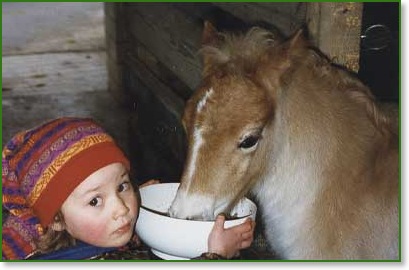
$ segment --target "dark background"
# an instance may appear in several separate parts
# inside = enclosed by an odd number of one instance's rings
[[[399,61],[399,3],[364,3],[362,27],[362,34],[364,34],[366,29],[371,26],[377,24],[382,24],[389,28],[391,34],[391,38],[390,42],[385,41],[387,45],[385,48],[377,50],[373,49],[368,49],[361,45],[360,68],[358,75],[362,81],[368,85],[376,97],[382,101],[398,102],[399,98],[399,76],[400,72]],[[379,35],[378,39],[384,38]]]

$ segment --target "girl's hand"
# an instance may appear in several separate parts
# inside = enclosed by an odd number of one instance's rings
[[[255,222],[249,218],[243,223],[226,229],[224,227],[225,217],[222,215],[218,215],[216,219],[215,223],[211,232],[208,239],[208,252],[215,253],[228,259],[238,255],[240,249],[246,248],[250,246],[253,240],[253,235],[255,226]]]

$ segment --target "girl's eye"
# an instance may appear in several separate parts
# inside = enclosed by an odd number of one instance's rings
[[[118,187],[118,192],[123,192],[129,189],[130,187],[130,183],[128,182],[125,182],[121,183]]]
[[[89,205],[94,207],[99,206],[102,204],[102,198],[98,197],[96,197],[92,199],[89,203]]]

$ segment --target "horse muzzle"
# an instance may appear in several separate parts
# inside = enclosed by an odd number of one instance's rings
[[[169,213],[171,217],[183,219],[196,220],[209,221],[214,220],[217,215],[223,211],[223,205],[217,204],[215,199],[207,196],[196,194],[188,194],[182,191],[183,192],[178,192],[176,196],[169,209]]]

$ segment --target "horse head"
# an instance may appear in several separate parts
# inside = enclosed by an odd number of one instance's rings
[[[278,83],[279,76],[286,68],[286,58],[277,56],[276,50],[283,50],[284,46],[276,46],[280,39],[270,32],[259,28],[252,29],[244,36],[231,36],[219,33],[209,23],[205,23],[205,28],[203,34],[203,79],[199,87],[186,105],[183,118],[183,124],[188,138],[188,154],[177,195],[169,211],[171,216],[182,218],[209,220],[214,219],[217,214],[229,211],[253,186],[261,176],[263,168],[267,166],[265,156],[269,148],[264,138],[274,118],[275,97],[277,93],[270,91],[272,85]],[[266,77],[264,73],[266,69],[275,71],[276,76],[270,76]],[[276,58],[274,67],[270,65],[272,56]]]

